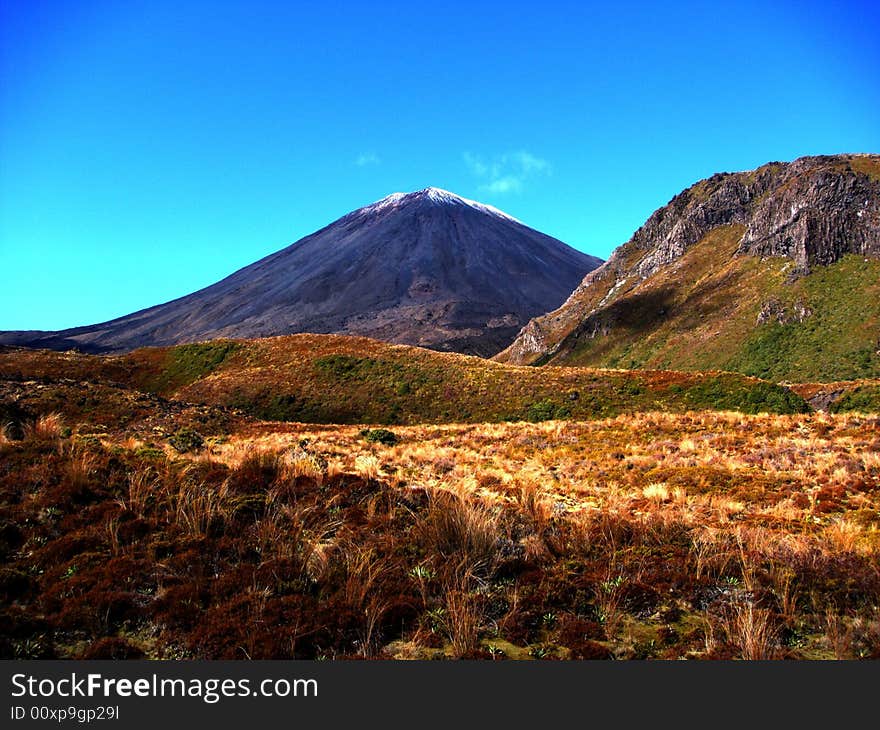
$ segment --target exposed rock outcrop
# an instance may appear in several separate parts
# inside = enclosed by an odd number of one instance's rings
[[[788,306],[778,298],[774,297],[763,304],[756,320],[756,324],[761,325],[775,322],[781,324],[788,324],[794,322],[801,323],[813,315],[812,309],[806,304],[800,301],[796,302],[790,307]]]

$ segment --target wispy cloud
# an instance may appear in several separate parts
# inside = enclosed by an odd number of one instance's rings
[[[480,189],[489,192],[502,194],[504,193],[517,192],[521,191],[523,184],[522,178],[510,175],[494,179],[490,182],[480,185]]]
[[[478,188],[485,192],[500,194],[520,192],[527,181],[538,176],[550,174],[551,168],[549,162],[525,150],[520,150],[502,154],[488,159],[468,152],[464,152],[463,159],[471,173],[482,181]]]
[[[380,157],[375,152],[370,151],[359,154],[355,161],[355,165],[359,167],[363,167],[371,165],[378,165],[381,161]]]

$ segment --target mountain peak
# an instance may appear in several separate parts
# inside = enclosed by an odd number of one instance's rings
[[[449,191],[437,187],[429,186],[413,193],[415,195],[426,196],[433,199],[456,199],[463,200],[463,198]]]
[[[493,206],[463,197],[457,194],[441,188],[431,186],[412,192],[395,192],[361,209],[355,213],[377,213],[402,208],[411,204],[451,207],[465,206],[488,214],[521,224],[521,221]]]

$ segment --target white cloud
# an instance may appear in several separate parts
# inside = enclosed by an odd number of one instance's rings
[[[527,174],[534,172],[544,173],[549,171],[549,163],[545,160],[525,151],[519,151],[506,156],[512,163],[518,165],[523,172]]]
[[[463,156],[464,162],[473,175],[482,180],[479,189],[485,192],[500,194],[520,192],[528,179],[550,174],[551,168],[549,162],[525,150],[504,153],[488,159],[466,152]]]
[[[355,166],[362,167],[370,165],[378,165],[381,161],[379,157],[375,152],[370,151],[359,154],[355,161]]]
[[[522,188],[522,179],[514,176],[505,176],[494,179],[490,182],[480,185],[480,189],[489,192],[501,194],[513,192],[519,192]]]
[[[469,152],[465,152],[463,156],[465,162],[473,174],[479,177],[483,177],[487,175],[489,171],[489,167],[481,160]]]

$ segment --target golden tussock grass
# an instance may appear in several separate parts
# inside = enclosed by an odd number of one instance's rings
[[[769,610],[757,606],[750,600],[732,602],[722,620],[722,629],[729,643],[736,647],[739,654],[739,658],[752,661],[774,659],[779,653],[779,633],[772,614]]]
[[[872,515],[878,506],[865,482],[877,483],[880,456],[864,420],[848,415],[815,414],[788,416],[696,412],[687,414],[641,413],[589,422],[510,423],[393,427],[400,441],[390,448],[368,442],[360,436],[361,426],[289,426],[279,430],[266,425],[229,438],[215,457],[233,467],[250,450],[285,450],[294,455],[299,441],[308,441],[307,451],[292,459],[291,472],[326,477],[351,472],[368,479],[390,478],[397,484],[428,489],[463,490],[482,499],[485,504],[514,502],[536,524],[546,523],[553,511],[575,512],[588,509],[623,515],[661,508],[675,514],[684,525],[728,527],[756,523],[783,534],[811,534],[837,549],[874,549],[877,543],[863,537],[858,525],[842,525],[839,519],[853,509]]]
[[[216,442],[211,451],[135,461],[113,490],[118,512],[102,513],[97,528],[113,556],[127,555],[132,517],[171,527],[196,545],[236,532],[254,561],[253,615],[293,594],[310,601],[330,584],[349,613],[357,654],[367,657],[381,653],[390,626],[404,616],[420,628],[405,640],[426,642],[454,657],[478,654],[491,632],[508,632],[520,646],[565,642],[576,651],[589,655],[641,642],[657,657],[665,651],[659,628],[679,635],[678,656],[729,656],[756,660],[793,655],[785,637],[811,635],[811,649],[825,656],[870,656],[875,628],[867,607],[875,598],[880,549],[880,466],[877,418],[829,415],[747,416],[737,413],[643,413],[588,422],[511,423],[392,427],[398,442],[389,446],[366,441],[359,426],[252,423]],[[34,442],[30,448],[64,458],[65,479],[72,485],[93,485],[107,474],[114,447],[135,452],[145,440],[130,437],[89,450],[63,438],[57,446]],[[859,613],[849,614],[846,602],[858,589]],[[859,571],[854,588],[840,579]]]
[[[24,426],[24,434],[26,439],[43,440],[51,440],[60,438],[64,427],[63,418],[60,413],[51,413],[38,417],[35,421]]]

